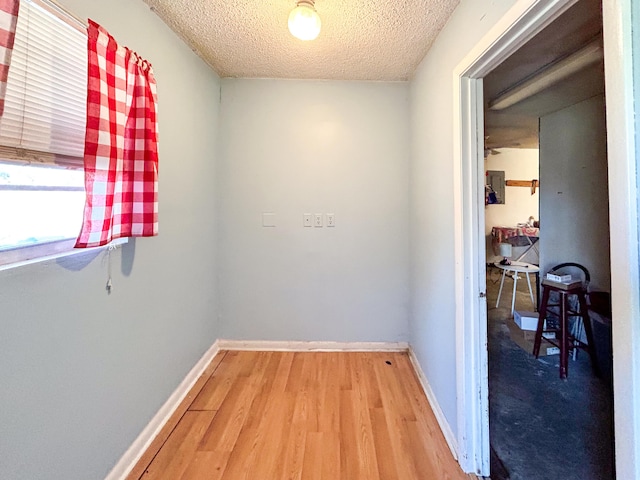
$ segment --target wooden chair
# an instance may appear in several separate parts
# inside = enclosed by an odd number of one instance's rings
[[[538,359],[543,333],[555,332],[556,339],[545,338],[545,340],[560,349],[560,378],[566,379],[568,374],[568,365],[569,351],[573,349],[585,349],[589,354],[594,372],[599,376],[593,333],[586,300],[590,275],[587,269],[579,264],[570,262],[557,265],[551,269],[549,273],[558,273],[572,267],[581,271],[585,278],[577,285],[565,287],[554,282],[542,281],[543,294],[534,344],[533,355]],[[573,316],[581,318],[584,326],[587,342],[586,344],[570,332],[569,318]],[[578,304],[576,311],[572,309],[569,301],[571,296],[577,296]],[[550,301],[551,292],[556,292],[558,300],[557,304]],[[557,307],[557,311],[552,307]]]

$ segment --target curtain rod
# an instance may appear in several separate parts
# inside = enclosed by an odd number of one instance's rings
[[[61,19],[70,23],[80,31],[85,32],[88,25],[87,19],[82,19],[63,6],[55,0],[28,0],[33,3],[37,4],[49,10],[53,14],[57,16]]]

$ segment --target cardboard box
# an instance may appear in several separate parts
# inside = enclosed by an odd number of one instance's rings
[[[516,325],[514,321],[508,320],[507,323],[510,334],[510,338],[519,346],[531,355],[532,355],[535,339],[535,331],[523,330]],[[555,338],[555,334],[552,332],[543,335],[543,337],[540,349],[539,356],[544,356],[559,354],[559,349],[546,340],[545,337],[550,338]]]
[[[567,283],[571,282],[572,278],[572,276],[568,274],[564,275],[556,275],[551,273],[547,273],[545,278],[554,282],[563,283]]]
[[[520,311],[515,310],[514,313],[514,320],[517,325],[523,330],[534,331],[537,329],[538,319],[538,312]]]
[[[583,282],[579,280],[568,282],[555,282],[548,279],[545,279],[541,282],[543,286],[547,286],[556,288],[564,290],[571,290],[577,288],[583,287]]]

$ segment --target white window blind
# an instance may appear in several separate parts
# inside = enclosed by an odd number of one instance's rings
[[[7,83],[4,114],[0,120],[0,269],[7,268],[72,250],[80,228],[85,200],[83,163],[87,86],[87,47],[86,26],[48,0],[22,0],[18,17],[15,40]]]
[[[0,159],[18,161],[82,165],[86,117],[87,67],[87,33],[72,27],[49,10],[30,0],[22,0],[8,79],[4,113],[0,121]]]

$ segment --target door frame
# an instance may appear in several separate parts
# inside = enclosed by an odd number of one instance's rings
[[[453,148],[455,265],[458,451],[459,462],[465,471],[489,476],[489,440],[487,318],[484,234],[483,77],[575,3],[578,0],[517,0],[513,6],[463,59],[453,72],[454,110]],[[603,0],[603,6],[609,171],[610,212],[611,232],[612,298],[615,327],[613,332],[615,413],[617,471],[620,478],[640,478],[640,405],[634,405],[634,399],[640,398],[640,312],[640,270],[638,264],[638,201],[636,191],[638,184],[634,114],[633,54],[638,55],[638,33],[631,30],[633,0]]]

